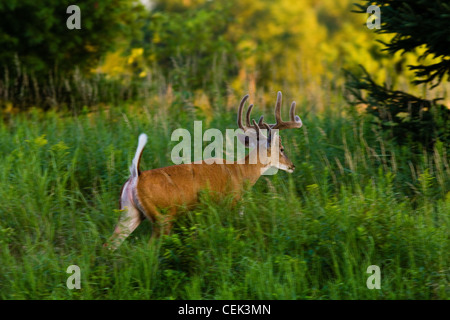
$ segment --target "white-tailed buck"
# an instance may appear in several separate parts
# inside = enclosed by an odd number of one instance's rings
[[[291,172],[296,168],[286,155],[278,134],[278,130],[294,128],[299,128],[303,125],[301,119],[295,115],[295,102],[292,103],[290,110],[290,121],[282,121],[281,116],[281,106],[282,94],[278,92],[275,110],[276,124],[266,124],[262,116],[258,123],[254,120],[250,124],[250,115],[253,105],[249,106],[246,115],[246,126],[242,122],[243,107],[249,95],[244,96],[239,105],[237,121],[238,127],[244,131],[245,135],[238,136],[246,147],[254,147],[244,160],[231,163],[216,163],[208,164],[204,162],[200,163],[181,164],[141,172],[139,168],[140,159],[148,137],[144,134],[140,135],[137,150],[130,169],[131,175],[122,188],[120,198],[120,207],[122,214],[111,238],[105,246],[115,250],[128,235],[147,217],[153,224],[152,237],[158,236],[162,233],[167,234],[170,230],[178,208],[183,206],[188,208],[198,203],[200,190],[207,189],[220,196],[232,194],[235,200],[239,199],[245,185],[254,185],[264,171],[272,167]],[[268,156],[262,162],[260,149]]]

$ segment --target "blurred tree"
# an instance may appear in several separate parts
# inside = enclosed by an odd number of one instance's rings
[[[236,43],[237,39],[232,39],[227,36],[232,17],[231,2],[219,1],[190,1],[170,0],[168,1],[154,1],[154,7],[150,14],[150,18],[144,30],[144,37],[141,44],[134,44],[145,48],[148,53],[148,60],[150,64],[157,65],[164,74],[169,77],[176,88],[195,90],[201,88],[213,92],[225,90],[224,82],[236,73],[236,67],[233,61],[237,58]]]
[[[11,65],[17,56],[21,64],[26,67],[29,72],[44,73],[55,67],[62,71],[71,70],[76,66],[86,69],[97,64],[100,57],[111,48],[118,36],[131,36],[139,30],[134,23],[142,7],[129,0],[80,0],[75,3],[81,10],[81,29],[69,30],[65,24],[71,14],[66,13],[67,7],[73,3],[69,1],[49,0],[38,1],[26,0],[5,0],[0,3],[0,48],[0,65]]]
[[[434,59],[438,58],[441,61],[428,65],[420,63],[408,67],[415,71],[417,79],[413,82],[417,84],[424,83],[430,83],[436,80],[433,87],[438,85],[445,75],[449,75],[450,71],[450,38],[447,36],[450,29],[450,2],[439,0],[431,2],[425,0],[403,1],[378,1],[378,5],[382,6],[382,27],[376,31],[381,34],[395,34],[390,42],[381,42],[386,46],[386,50],[391,54],[398,52],[412,52],[416,50],[421,46],[426,45],[426,50],[422,52],[417,62],[424,61],[431,56]],[[358,5],[361,10],[366,10],[364,6]],[[366,1],[368,5],[374,1]]]
[[[0,98],[3,102],[8,101],[21,108],[26,108],[32,105],[40,105],[46,108],[57,105],[66,104],[79,98],[73,96],[72,82],[79,81],[73,77],[77,74],[91,75],[90,69],[98,64],[99,60],[106,52],[112,48],[118,39],[131,39],[138,36],[141,31],[137,21],[144,8],[137,2],[130,0],[82,0],[75,2],[81,11],[81,29],[68,29],[66,22],[72,13],[67,13],[67,8],[73,3],[68,1],[52,0],[35,1],[29,0],[5,0],[0,2],[0,67],[2,71],[0,79],[1,94]]]
[[[429,84],[432,88],[438,86],[444,78],[448,81],[450,70],[450,39],[447,34],[450,29],[450,3],[446,1],[407,0],[409,1],[385,0],[383,1],[364,1],[366,4],[357,4],[358,10],[354,12],[366,14],[366,8],[374,3],[381,8],[381,28],[376,31],[377,33],[394,35],[389,42],[383,42],[386,51],[390,54],[413,52],[420,52],[419,57],[414,65],[408,65],[409,69],[415,72],[414,84]],[[417,141],[430,148],[438,140],[450,142],[450,110],[443,105],[436,102],[441,99],[427,100],[394,89],[386,85],[380,86],[373,80],[371,74],[363,69],[363,75],[359,77],[349,72],[347,86],[353,104],[365,104],[368,111],[378,118],[384,128],[388,128],[398,142]]]
[[[208,91],[226,90],[227,86],[239,92],[248,84],[251,92],[255,87],[264,90],[284,87],[308,89],[311,84],[318,86],[323,80],[337,86],[343,85],[338,71],[344,66],[352,69],[355,64],[366,62],[369,72],[384,70],[376,74],[377,80],[396,79],[394,67],[397,62],[405,58],[396,57],[392,58],[387,54],[380,54],[381,44],[374,41],[374,33],[361,23],[365,20],[355,18],[349,14],[352,0],[337,3],[333,0],[324,0],[319,2],[312,0],[280,0],[276,1],[256,0],[217,0],[213,1],[187,0],[155,0],[145,31],[145,37],[141,43],[137,43],[136,47],[143,47],[150,62],[161,68],[166,75],[171,75],[171,81],[183,85],[182,82],[194,89],[202,88]],[[381,38],[386,41],[391,38],[387,35]]]

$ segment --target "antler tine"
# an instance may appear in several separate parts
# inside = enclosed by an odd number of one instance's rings
[[[244,131],[245,131],[245,129],[242,123],[242,114],[244,105],[249,96],[248,94],[244,96],[241,101],[238,110],[238,117],[237,121],[238,127]]]
[[[260,133],[260,128],[254,119],[252,119],[252,120],[254,127],[255,131],[256,129],[256,133],[257,141],[259,141]]]
[[[282,95],[282,94],[279,90],[277,94],[277,99],[276,103],[275,112],[276,124],[281,123],[282,123],[281,114]]]
[[[258,122],[258,126],[260,126],[261,127],[264,123],[264,116],[262,115],[259,120]]]
[[[263,122],[262,125],[264,127],[270,132],[271,132],[271,128],[270,127],[267,123]]]
[[[248,109],[246,115],[246,126],[248,127],[252,127],[250,123],[250,116],[252,109],[254,105],[252,104],[251,104]]]
[[[299,116],[295,115],[295,110],[296,104],[294,100],[292,103],[290,109],[290,121],[288,121],[284,122],[281,118],[281,107],[282,95],[280,91],[279,91],[277,96],[277,100],[275,108],[275,113],[276,123],[270,125],[271,129],[278,129],[280,130],[294,128],[299,128],[302,126],[302,122]]]
[[[269,136],[271,136],[271,129],[278,129],[280,130],[292,128],[299,128],[302,126],[302,122],[300,118],[295,114],[295,110],[296,104],[294,100],[291,105],[289,113],[290,113],[290,121],[283,121],[281,117],[282,94],[279,90],[277,94],[277,99],[275,108],[275,112],[276,124],[268,124],[264,122],[264,118],[265,117],[261,116],[257,124],[254,119],[250,118],[252,110],[254,106],[253,104],[250,105],[246,113],[246,125],[244,126],[242,122],[243,109],[246,101],[249,97],[248,94],[243,97],[240,103],[238,110],[238,116],[237,123],[239,128],[245,131],[251,128],[255,129],[258,133],[258,139],[259,137],[259,132],[260,128],[264,126],[269,129]],[[253,124],[252,126],[251,121]]]
[[[295,111],[296,103],[297,102],[293,101],[290,108],[290,119],[291,121],[295,121],[296,117],[295,119]]]
[[[257,122],[253,119],[252,118],[253,126],[253,127],[256,131],[257,137],[258,142],[259,140],[261,135],[262,136],[268,140],[270,141],[271,134],[271,130],[270,126],[266,123],[262,121],[262,117],[263,119],[262,115],[259,122],[261,125],[261,126],[268,130],[267,137],[262,134],[260,125],[256,123]]]
[[[267,128],[267,138],[270,144],[271,138],[271,129],[269,125],[267,123],[263,122],[262,121],[262,125],[266,130]]]
[[[300,127],[302,126],[302,122],[299,116],[295,115],[295,111],[296,103],[294,100],[291,105],[290,112],[290,117],[291,121],[296,123],[300,123]]]
[[[237,123],[239,128],[245,132],[247,130],[251,128],[252,128],[256,130],[258,128],[253,125],[251,125],[250,115],[254,105],[252,103],[249,107],[246,113],[246,125],[244,126],[242,122],[243,109],[246,101],[250,95],[246,94],[242,99],[239,106],[238,111],[238,116]],[[261,118],[260,121],[261,123]]]

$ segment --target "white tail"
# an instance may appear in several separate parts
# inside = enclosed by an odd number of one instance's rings
[[[166,234],[170,231],[173,220],[179,207],[184,205],[190,207],[198,203],[198,195],[201,190],[208,189],[221,197],[232,193],[236,202],[239,198],[246,182],[252,185],[258,180],[262,172],[270,167],[275,167],[292,173],[295,167],[286,155],[280,139],[276,132],[272,133],[275,128],[279,130],[302,127],[302,123],[299,117],[295,115],[295,102],[292,103],[290,110],[290,121],[282,121],[281,116],[281,92],[278,93],[275,111],[276,124],[266,124],[261,116],[258,123],[254,120],[250,121],[250,116],[253,105],[248,108],[246,116],[246,126],[242,122],[243,107],[249,95],[244,96],[239,106],[237,119],[238,127],[248,134],[249,130],[256,135],[256,148],[247,155],[243,162],[227,163],[220,164],[216,163],[208,164],[204,162],[200,164],[182,164],[140,172],[139,167],[141,156],[147,141],[147,135],[140,134],[137,150],[130,169],[131,175],[122,188],[120,199],[120,208],[123,212],[109,243],[104,245],[113,249],[117,248],[120,244],[140,223],[146,217],[153,223],[152,237],[158,236],[162,232]],[[278,155],[276,162],[259,161],[259,148],[266,149],[267,158],[272,159],[271,153],[275,151]],[[261,128],[266,129],[268,133],[266,137],[262,132]],[[253,159],[258,159],[255,164],[248,160]],[[249,139],[243,139],[244,143],[248,144]],[[161,213],[162,209],[167,209],[167,213]]]
[[[132,165],[130,168],[131,178],[137,178],[139,174],[139,165],[143,150],[146,144],[148,139],[147,135],[144,133],[139,136],[138,146],[133,160]]]

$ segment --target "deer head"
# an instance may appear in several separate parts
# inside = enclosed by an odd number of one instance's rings
[[[246,101],[249,96],[245,95],[241,101],[238,110],[238,114],[237,123],[239,128],[244,131],[244,133],[237,136],[245,146],[249,148],[255,148],[254,150],[260,155],[259,149],[263,148],[266,153],[269,160],[266,164],[269,167],[274,167],[289,172],[293,172],[295,166],[285,153],[278,131],[286,129],[299,128],[302,126],[302,122],[299,116],[295,115],[295,110],[296,102],[292,102],[290,109],[290,121],[282,121],[281,114],[282,94],[278,91],[275,109],[275,115],[276,123],[272,124],[267,124],[264,120],[264,116],[261,116],[258,122],[253,119],[250,121],[251,112],[253,108],[253,104],[250,105],[246,114],[246,125],[244,126],[242,122],[243,109]],[[274,157],[272,156],[275,151],[279,157]]]

